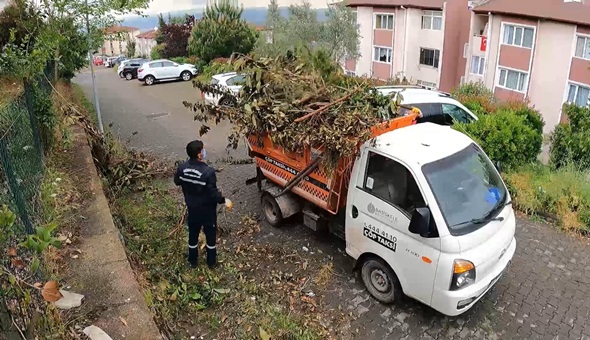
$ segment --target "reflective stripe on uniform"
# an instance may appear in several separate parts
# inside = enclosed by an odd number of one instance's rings
[[[198,245],[194,245],[194,246],[189,245],[190,250],[191,249],[194,249],[198,247]]]
[[[179,176],[180,180],[191,183],[196,184],[197,184],[205,186],[206,184],[205,182],[189,179],[185,177],[181,176]]]
[[[216,246],[211,246],[207,245],[207,248],[210,249],[216,249]]]

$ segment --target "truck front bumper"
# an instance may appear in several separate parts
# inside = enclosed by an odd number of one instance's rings
[[[516,241],[514,237],[511,243],[504,255],[497,264],[495,268],[489,275],[473,284],[457,291],[443,290],[436,287],[434,291],[431,306],[434,309],[448,316],[457,316],[467,311],[476,303],[492,288],[505,272],[512,259],[516,249]]]

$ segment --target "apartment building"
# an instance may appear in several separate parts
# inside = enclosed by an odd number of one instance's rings
[[[449,91],[458,84],[464,73],[466,59],[462,58],[464,42],[468,40],[470,11],[467,0],[446,1],[440,0],[349,0],[344,3],[355,11],[360,31],[360,58],[345,60],[344,66],[347,73],[371,77],[384,80],[395,78],[406,79],[429,88],[436,88]]]
[[[136,55],[142,57],[150,57],[153,47],[157,46],[156,37],[158,33],[157,28],[155,28],[141,33],[136,36]]]
[[[118,25],[116,26],[109,27],[104,30],[105,37],[103,46],[101,49],[103,54],[111,56],[116,56],[126,54],[127,50],[127,43],[130,41],[135,41],[136,37],[141,33],[140,29],[135,27],[123,26]]]
[[[571,102],[583,106],[590,104],[590,0],[491,0],[473,7],[470,23],[470,38],[465,47],[465,55],[469,61],[465,68],[465,81],[482,81],[488,88],[492,89],[498,98],[506,100],[528,100],[541,112],[546,123],[545,132],[550,132],[558,124],[567,119],[561,109],[564,102]]]

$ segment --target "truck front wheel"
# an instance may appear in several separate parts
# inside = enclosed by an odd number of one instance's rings
[[[266,193],[262,195],[261,204],[262,202],[262,211],[267,221],[271,226],[275,227],[279,227],[283,220],[283,216],[278,203],[274,197],[270,193]]]
[[[380,302],[386,304],[390,304],[398,300],[402,297],[403,293],[397,277],[393,271],[383,260],[373,257],[369,257],[363,263],[361,269],[361,277],[365,286],[371,295]]]

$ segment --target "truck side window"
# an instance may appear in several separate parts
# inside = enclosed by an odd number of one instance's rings
[[[364,185],[364,189],[376,197],[400,208],[410,215],[416,207],[420,207],[425,205],[424,199],[414,178],[407,168],[401,164],[387,157],[374,153],[370,152]]]

